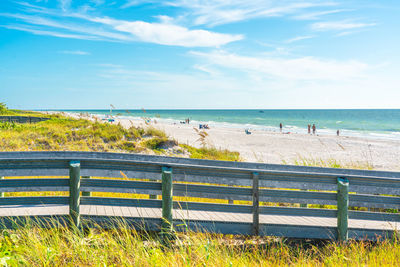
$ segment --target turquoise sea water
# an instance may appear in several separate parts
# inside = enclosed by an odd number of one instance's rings
[[[336,130],[340,129],[341,135],[354,136],[361,136],[375,138],[396,139],[400,139],[400,109],[362,109],[340,110],[337,109],[333,110],[145,110],[113,110],[112,115],[117,115],[123,118],[133,117],[138,118],[145,117],[175,123],[190,118],[192,124],[205,123],[213,126],[243,128],[249,128],[255,130],[279,131],[279,123],[283,124],[285,132],[307,133],[307,124],[316,124],[318,134],[336,134]],[[110,110],[62,110],[66,112],[86,113],[105,115],[110,114]]]

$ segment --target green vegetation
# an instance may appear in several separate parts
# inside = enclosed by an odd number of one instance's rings
[[[33,226],[23,226],[13,230],[3,230],[0,236],[0,264],[4,266],[281,266],[285,265],[298,266],[346,266],[351,265],[364,266],[368,265],[379,266],[398,266],[400,262],[400,242],[395,239],[376,243],[368,242],[350,242],[346,244],[341,244],[330,242],[311,243],[307,242],[285,241],[274,238],[248,238],[236,236],[228,236],[204,234],[178,234],[175,244],[169,248],[161,246],[156,235],[150,233],[131,231],[121,221],[118,229],[105,230],[93,228],[83,233],[65,228],[54,222],[48,222],[56,227],[49,229],[43,229]]]
[[[82,119],[76,119],[68,118],[57,115],[52,115],[50,120],[32,124],[0,123],[0,139],[3,151],[19,151],[42,150],[63,150],[92,151],[139,152],[144,150],[145,148],[137,145],[139,139],[140,141],[145,130],[133,127],[126,129],[120,125],[114,125],[98,122],[94,122]]]
[[[197,148],[182,144],[181,148],[176,150],[178,154],[170,153],[166,153],[166,149],[179,145],[175,140],[171,140],[163,131],[150,126],[144,129],[133,127],[127,129],[118,124],[112,124],[84,119],[75,119],[59,115],[49,115],[50,120],[32,124],[9,123],[9,122],[0,123],[0,139],[2,151],[38,151],[42,150],[53,151],[90,151],[140,153],[151,152],[176,156],[189,152],[191,158],[238,161],[240,160],[239,153],[207,147]],[[25,113],[18,110],[15,114],[19,115]],[[41,113],[30,113],[37,116]],[[8,110],[3,104],[3,109]]]
[[[303,166],[321,167],[334,168],[356,169],[360,169],[371,170],[373,169],[373,167],[368,161],[362,162],[341,162],[335,159],[326,159],[328,160],[310,158],[300,157],[294,161],[294,165]],[[285,161],[282,161],[283,164],[289,164]]]
[[[0,103],[0,116],[10,116],[8,115],[15,116],[35,116],[48,117],[43,114],[36,112],[30,111],[26,111],[18,110],[8,109],[5,103],[1,102]]]
[[[1,102],[0,103],[0,115],[13,115],[17,114],[13,111],[8,109],[5,103]]]
[[[240,156],[239,152],[234,152],[224,149],[218,149],[214,147],[206,147],[204,146],[200,148],[197,148],[186,145],[179,145],[183,148],[187,150],[190,154],[190,158],[203,159],[219,160],[232,161],[240,161]]]

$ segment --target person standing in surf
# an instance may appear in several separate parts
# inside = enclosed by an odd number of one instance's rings
[[[316,131],[316,127],[314,123],[312,126],[313,135],[315,135]]]
[[[282,123],[280,123],[280,131],[282,134],[282,130],[283,126]]]

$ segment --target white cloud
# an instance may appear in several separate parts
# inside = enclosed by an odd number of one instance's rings
[[[70,8],[71,2],[73,0],[59,0],[61,9],[65,11]]]
[[[337,31],[343,31],[357,29],[374,26],[377,24],[375,23],[362,23],[347,21],[331,21],[327,22],[321,22],[315,23],[311,25],[311,28],[316,31],[332,31],[330,30]]]
[[[28,32],[38,35],[43,35],[56,37],[63,38],[79,39],[86,40],[101,40],[97,38],[96,37],[87,35],[77,34],[62,33],[53,31],[41,30],[35,29],[27,26],[13,25],[0,25],[0,27],[16,30]]]
[[[244,36],[239,34],[227,34],[198,29],[193,30],[179,25],[173,24],[170,17],[164,16],[160,16],[161,22],[157,22],[151,23],[143,21],[134,21],[120,20],[107,17],[94,17],[87,14],[74,12],[65,11],[61,13],[51,9],[34,9],[35,15],[25,14],[16,14],[2,13],[0,16],[14,18],[27,24],[22,27],[15,27],[13,28],[32,32],[35,31],[35,34],[42,34],[68,38],[72,36],[76,37],[78,33],[80,37],[89,36],[88,40],[128,41],[140,41],[165,45],[191,47],[218,47],[234,41],[242,40]],[[66,2],[62,6],[68,6],[68,2]],[[32,24],[36,27],[32,30]]]
[[[210,75],[217,75],[221,73],[213,69],[209,68],[209,66],[205,65],[195,64],[193,67],[193,68],[201,71],[206,73]]]
[[[66,51],[61,51],[59,52],[65,54],[78,55],[90,55],[90,53],[85,51],[76,50],[72,51],[64,50]]]
[[[363,77],[369,66],[367,64],[356,61],[345,61],[325,60],[312,57],[303,57],[290,59],[286,58],[272,57],[252,57],[233,54],[222,51],[216,51],[209,53],[192,51],[191,54],[203,59],[210,64],[234,70],[238,70],[253,75],[257,74],[265,78],[273,78],[293,80],[321,80],[336,81]]]
[[[322,16],[339,13],[350,11],[352,11],[353,10],[343,9],[337,9],[333,10],[330,10],[314,12],[300,14],[293,17],[294,19],[303,20],[313,20],[320,19],[321,15]]]
[[[385,68],[378,71],[375,67],[368,75],[368,79],[350,79],[329,81],[323,80],[296,80],[279,78],[273,79],[264,73],[251,70],[251,75],[231,75],[230,69],[223,69],[205,78],[203,73],[189,70],[181,72],[148,71],[140,69],[115,68],[106,66],[100,70],[99,76],[102,81],[95,88],[111,88],[115,96],[122,96],[118,101],[126,102],[127,97],[133,100],[128,103],[146,103],[146,108],[361,108],[372,107],[376,108],[389,107],[395,108],[399,93],[396,87],[400,80],[388,74]],[[216,64],[206,63],[208,64],[192,66],[196,69],[213,70]],[[240,65],[239,70],[247,71],[249,68]],[[165,101],[165,97],[174,101]],[[385,73],[386,76],[381,76],[380,72]],[[376,88],[383,88],[377,91]],[[387,94],[382,94],[383,90]],[[153,97],[158,94],[158,98]],[[333,76],[338,73],[332,73]],[[343,62],[338,65],[347,63]]]
[[[70,38],[69,36],[80,36],[79,40],[80,39],[86,39],[82,37],[88,37],[87,40],[109,40],[128,41],[133,40],[132,36],[127,35],[117,31],[113,31],[112,29],[104,30],[104,28],[98,27],[95,25],[90,25],[77,21],[64,21],[62,20],[58,21],[54,19],[41,17],[36,15],[14,14],[4,13],[0,13],[0,16],[13,18],[24,21],[28,24],[27,29],[32,28],[31,24],[32,25],[38,26],[42,26],[42,28],[35,28],[36,34],[40,34],[42,32],[50,32],[55,34],[53,36],[59,37]],[[18,29],[15,26],[14,29]]]
[[[310,35],[306,36],[299,36],[289,39],[283,42],[290,44],[288,43],[291,43],[299,41],[313,38],[315,36],[311,36]]]
[[[138,38],[142,41],[166,45],[175,45],[187,47],[217,47],[235,41],[243,39],[242,35],[221,34],[203,30],[188,30],[187,28],[171,24],[153,23],[149,23],[141,21],[136,21],[132,22],[123,22],[115,27],[117,30],[130,33]]]
[[[272,17],[288,15],[295,15],[303,12],[311,8],[324,7],[330,7],[338,4],[328,0],[284,0],[254,0],[250,1],[246,0],[186,0],[164,1],[158,0],[142,1],[132,0],[134,1],[129,1],[121,7],[129,7],[145,3],[157,3],[163,5],[171,6],[188,10],[187,15],[177,19],[180,20],[184,18],[191,21],[194,25],[207,25],[211,26],[235,22],[256,18],[265,17]]]

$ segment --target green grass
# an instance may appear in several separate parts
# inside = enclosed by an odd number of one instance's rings
[[[183,148],[190,152],[190,158],[203,159],[219,160],[230,161],[241,161],[239,152],[235,152],[224,149],[218,149],[214,147],[205,147],[197,148],[186,145],[179,145]]]
[[[352,241],[346,244],[342,244],[331,242],[322,242],[316,243],[285,240],[274,238],[249,238],[237,236],[228,236],[205,234],[195,234],[190,232],[185,234],[177,234],[177,239],[171,247],[163,247],[155,234],[130,230],[121,220],[118,229],[104,230],[95,227],[83,233],[60,226],[55,222],[50,222],[54,227],[50,229],[45,229],[33,226],[21,226],[14,230],[2,230],[0,237],[0,265],[11,266],[281,266],[285,265],[300,266],[399,266],[400,260],[400,243],[396,239],[383,241],[377,243]]]
[[[342,162],[338,160],[334,159],[325,159],[327,160],[312,158],[300,157],[297,159],[293,161],[294,165],[303,166],[321,167],[334,168],[355,169],[373,170],[373,166],[370,162],[366,161],[352,162]],[[282,160],[282,164],[288,164],[288,162]]]
[[[55,115],[52,115],[50,120],[32,124],[0,123],[0,139],[3,151],[20,151],[55,150],[100,151],[129,152],[139,152],[144,150],[145,148],[137,145],[138,140],[140,140],[145,130],[133,127],[126,129],[120,125],[114,125],[81,119],[73,119]]]

